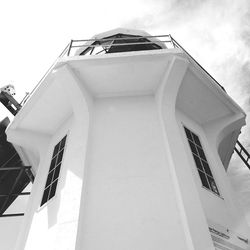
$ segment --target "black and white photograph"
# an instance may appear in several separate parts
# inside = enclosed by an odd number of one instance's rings
[[[108,0],[104,1],[64,0],[22,0],[1,1],[0,8],[1,37],[0,47],[0,250],[250,250],[250,0]]]

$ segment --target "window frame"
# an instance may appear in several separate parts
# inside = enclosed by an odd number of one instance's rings
[[[63,162],[64,155],[67,141],[67,133],[54,147],[52,155],[50,162],[50,166],[47,175],[46,181],[44,187],[41,201],[40,206],[41,207],[45,206],[46,204],[56,196],[56,193],[60,176],[61,169]]]
[[[194,164],[195,164],[198,175],[203,188],[211,192],[215,195],[221,198],[222,198],[221,193],[219,189],[212,170],[208,161],[207,156],[204,150],[203,143],[202,143],[199,135],[195,133],[187,127],[188,126],[183,125],[184,131],[185,136],[189,146],[189,148],[193,157]],[[187,133],[188,130],[190,134],[188,137],[188,132]],[[214,185],[212,188],[212,184]]]

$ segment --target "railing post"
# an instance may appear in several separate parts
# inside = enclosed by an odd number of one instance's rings
[[[70,42],[68,51],[67,56],[70,56],[70,52],[72,47],[73,40],[70,41]]]
[[[169,34],[170,40],[174,48],[176,48],[176,43],[175,45],[174,40],[171,35],[172,34]]]

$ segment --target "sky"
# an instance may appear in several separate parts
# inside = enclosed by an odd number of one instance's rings
[[[250,127],[250,1],[246,0],[130,0],[123,1],[115,0],[96,1],[74,0],[68,1],[60,0],[45,0],[41,1],[27,0],[10,0],[1,2],[0,15],[1,34],[0,45],[1,54],[0,61],[0,87],[7,84],[14,84],[17,93],[16,98],[20,101],[25,96],[25,92],[31,92],[35,86],[71,39],[80,39],[89,38],[96,34],[119,27],[138,29],[142,29],[153,35],[170,34],[226,89],[228,94],[242,107],[249,116],[247,120],[247,125],[242,131],[240,139],[250,152],[250,140],[249,135]],[[234,186],[239,193],[240,201],[246,211],[250,211],[250,171],[244,167],[235,156],[229,169],[229,175]],[[0,107],[0,119],[9,114],[4,108]],[[246,214],[250,222],[250,212]]]

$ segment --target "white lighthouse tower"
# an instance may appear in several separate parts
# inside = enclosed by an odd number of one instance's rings
[[[116,29],[96,36],[88,41],[72,41],[63,54],[38,86],[7,129],[8,140],[21,148],[20,155],[31,166],[35,179],[15,249],[24,250],[169,250],[244,250],[249,249],[249,229],[247,222],[236,201],[234,192],[227,176],[227,168],[242,126],[245,124],[245,113],[227,94],[221,86],[188,54],[169,35],[157,37],[136,30]]]

